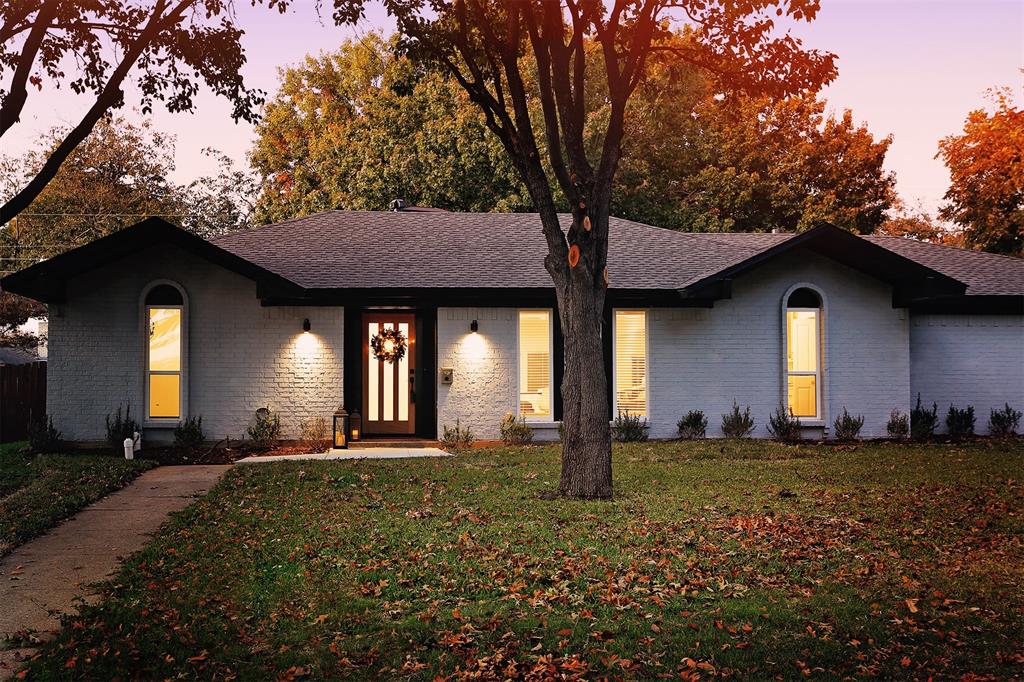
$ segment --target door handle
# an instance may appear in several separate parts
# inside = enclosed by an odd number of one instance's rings
[[[415,370],[411,368],[409,370],[410,403],[415,404],[416,400],[415,385]]]

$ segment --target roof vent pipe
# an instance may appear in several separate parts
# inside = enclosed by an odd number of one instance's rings
[[[405,210],[406,206],[405,200],[401,198],[397,198],[392,200],[389,204],[389,209],[394,212]]]

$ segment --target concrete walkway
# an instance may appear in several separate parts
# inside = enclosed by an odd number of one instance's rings
[[[358,449],[335,449],[326,453],[310,454],[254,456],[248,457],[237,461],[238,464],[249,463],[262,463],[278,461],[306,461],[376,459],[392,459],[438,457],[451,457],[451,454],[437,448],[424,447],[410,448],[388,447],[375,447]]]
[[[75,598],[92,596],[90,586],[111,575],[119,565],[120,559],[142,548],[172,512],[183,509],[209,490],[229,466],[162,466],[144,473],[131,484],[84,509],[46,534],[21,546],[0,561],[0,641],[16,633],[28,632],[42,639],[49,637],[59,628],[59,614],[75,612]],[[0,650],[0,680],[11,676],[31,649]]]

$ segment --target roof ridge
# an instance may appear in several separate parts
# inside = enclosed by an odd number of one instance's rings
[[[948,244],[924,241],[905,236],[876,234],[862,236],[875,239],[902,240],[914,244],[930,247],[942,248],[959,252],[1004,258],[1013,262],[1024,263],[1024,257],[1015,256],[1007,254],[989,252],[977,249],[957,246]]]
[[[775,233],[765,232],[735,232],[725,233],[703,232],[686,232],[683,234],[695,235],[707,235],[707,239],[721,245],[735,248],[736,245],[717,239],[717,235],[722,234],[762,235],[770,235]],[[745,245],[740,247],[750,251],[759,252],[765,250]],[[785,235],[787,240],[795,235],[795,233],[788,233]]]

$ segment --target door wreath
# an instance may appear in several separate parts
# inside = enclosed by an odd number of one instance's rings
[[[392,364],[399,362],[405,356],[407,348],[407,341],[405,336],[398,328],[385,328],[373,335],[370,341],[371,348],[376,359]]]

